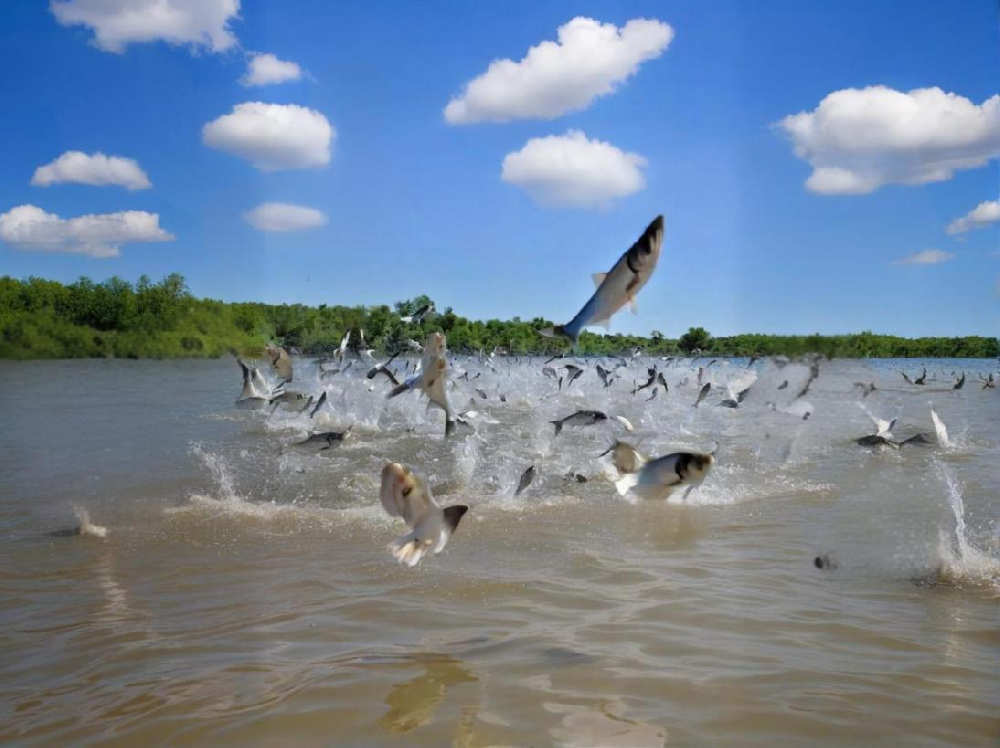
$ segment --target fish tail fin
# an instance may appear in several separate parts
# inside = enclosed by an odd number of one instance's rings
[[[561,421],[550,421],[550,423],[554,425],[555,429],[555,435],[558,436],[561,432],[563,425]]]
[[[571,329],[568,325],[555,325],[555,326],[538,330],[539,334],[547,338],[557,338],[561,337],[570,341],[575,350],[578,345],[579,331]]]
[[[616,489],[619,496],[623,496],[638,483],[639,479],[637,474],[631,473],[633,474],[627,474],[615,482]]]
[[[387,546],[395,559],[399,562],[411,567],[415,566],[421,559],[425,555],[427,546],[420,542],[411,533],[394,541]]]

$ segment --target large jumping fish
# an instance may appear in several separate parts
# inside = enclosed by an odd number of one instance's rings
[[[280,379],[290,383],[293,379],[293,369],[291,360],[287,351],[283,348],[269,344],[265,349],[274,370]]]
[[[586,326],[600,324],[610,327],[610,318],[627,303],[633,313],[637,313],[636,296],[650,278],[658,262],[664,231],[664,220],[662,215],[653,220],[635,244],[624,253],[608,273],[598,273],[593,276],[598,288],[581,310],[569,323],[541,330],[540,334],[547,337],[561,336],[569,339],[576,349],[582,331]]]
[[[427,552],[432,550],[436,554],[442,551],[464,515],[470,508],[466,505],[455,505],[442,508],[436,503],[430,489],[409,468],[397,463],[388,463],[382,470],[380,495],[382,506],[390,516],[401,516],[412,531],[391,543],[389,547],[394,557],[400,562],[412,567],[416,565]]]
[[[678,485],[689,485],[688,492],[704,479],[714,462],[713,454],[683,453],[674,453],[647,462],[634,473],[628,473],[615,482],[618,494],[623,496],[630,491],[642,498],[664,498]]]
[[[442,333],[436,332],[428,336],[420,370],[392,389],[386,399],[391,399],[410,390],[417,389],[423,392],[428,398],[431,404],[435,405],[445,412],[446,436],[451,435],[455,425],[445,386],[446,382],[447,364],[445,356],[446,340]]]

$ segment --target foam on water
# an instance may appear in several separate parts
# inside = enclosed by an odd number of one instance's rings
[[[107,535],[107,528],[99,525],[95,525],[90,522],[89,514],[85,508],[73,503],[72,507],[75,515],[79,522],[79,528],[80,534],[104,539]]]

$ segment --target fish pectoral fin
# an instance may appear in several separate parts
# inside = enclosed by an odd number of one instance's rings
[[[637,300],[634,296],[627,300],[628,307],[630,312],[634,315],[638,315],[638,311]]]
[[[610,331],[611,327],[611,321],[610,317],[602,320],[595,320],[589,324],[592,326],[603,326],[605,329]]]
[[[602,272],[592,273],[592,278],[595,285],[595,288],[599,287],[603,283],[607,276],[607,273]]]

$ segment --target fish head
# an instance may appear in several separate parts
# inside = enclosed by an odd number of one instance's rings
[[[417,485],[416,477],[409,468],[399,463],[389,463],[384,466],[382,473],[381,494],[383,501],[388,500],[401,507]]]
[[[706,476],[714,462],[714,456],[710,454],[704,454],[692,453],[685,456],[687,458],[679,467],[678,472],[685,482],[696,483],[702,481]]]
[[[446,343],[445,335],[440,332],[434,332],[427,336],[425,343],[424,350],[426,354],[435,356],[444,354]]]
[[[632,259],[634,270],[651,272],[658,261],[664,233],[664,219],[661,214],[650,223],[643,235],[634,247],[635,253]]]

